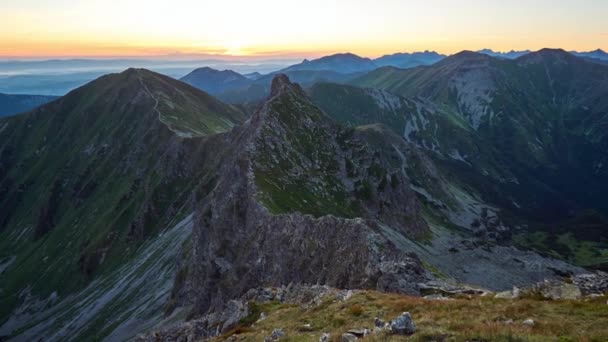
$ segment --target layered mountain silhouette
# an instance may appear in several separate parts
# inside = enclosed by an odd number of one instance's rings
[[[438,53],[434,51],[423,51],[425,52],[403,53],[398,53],[387,55],[385,55],[374,60],[375,65],[378,67],[391,66],[401,68],[410,68],[419,66],[424,65],[430,65],[435,63],[441,60],[447,56]]]

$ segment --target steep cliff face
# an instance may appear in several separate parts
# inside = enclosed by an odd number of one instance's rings
[[[336,125],[311,103],[299,86],[290,83],[286,76],[278,76],[273,82],[271,96],[261,109],[244,125],[218,138],[234,146],[226,150],[237,152],[222,164],[216,188],[197,205],[194,233],[194,269],[192,275],[199,313],[242,294],[252,287],[296,283],[320,283],[343,288],[371,288],[417,294],[418,284],[428,277],[416,256],[396,249],[391,241],[379,233],[381,225],[391,226],[399,235],[420,238],[429,232],[420,214],[420,206],[399,163],[394,163],[391,155],[374,149],[351,130],[346,130]]]

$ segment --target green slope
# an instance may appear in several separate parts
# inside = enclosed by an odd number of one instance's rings
[[[0,322],[5,321],[12,309],[27,296],[46,298],[55,291],[61,297],[85,285],[101,273],[115,268],[128,259],[142,242],[170,223],[189,213],[188,200],[198,191],[203,191],[213,177],[200,162],[205,156],[198,147],[207,135],[224,131],[246,120],[241,111],[183,83],[149,71],[130,69],[122,73],[104,76],[33,112],[0,121],[0,262],[6,266],[0,277],[1,290]]]

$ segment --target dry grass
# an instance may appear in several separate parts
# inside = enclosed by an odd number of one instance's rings
[[[267,318],[239,331],[236,340],[253,341],[262,341],[276,328],[282,328],[286,333],[285,341],[318,341],[322,333],[329,332],[337,342],[340,335],[350,329],[367,328],[372,329],[374,317],[380,317],[388,321],[406,310],[411,313],[418,327],[418,332],[409,338],[384,334],[373,335],[363,341],[566,341],[608,341],[608,306],[604,297],[586,301],[544,301],[528,298],[516,300],[505,300],[477,297],[440,301],[367,291],[356,294],[348,300],[343,302],[329,298],[318,306],[306,309],[295,305],[259,304],[259,309],[267,314]],[[522,321],[529,318],[535,321],[535,326],[522,325]],[[302,329],[306,324],[310,324],[310,328]],[[509,319],[514,323],[508,324]]]

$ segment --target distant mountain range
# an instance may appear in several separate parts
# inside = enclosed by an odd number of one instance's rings
[[[207,67],[198,69],[185,76],[181,80],[204,91],[217,96],[222,100],[232,103],[254,102],[263,99],[269,91],[270,85],[274,76],[279,73],[287,75],[291,81],[296,82],[305,87],[309,87],[318,82],[325,82],[344,83],[375,69],[381,66],[389,65],[404,68],[413,67],[435,63],[445,57],[434,52],[425,51],[418,53],[403,53],[384,56],[374,60],[358,56],[351,53],[336,54],[312,60],[307,60],[272,73],[264,75],[258,73],[242,75],[230,70],[219,71]]]
[[[514,59],[533,52],[529,50],[515,51],[514,50],[507,52],[497,52],[490,49],[485,49],[477,51],[477,52],[491,56],[501,58]],[[577,56],[601,60],[608,60],[608,53],[607,53],[601,49],[598,49],[593,51],[585,52],[570,51],[570,53]]]
[[[514,59],[522,56],[526,54],[531,53],[531,51],[529,50],[518,51],[512,50],[508,52],[498,52],[494,51],[491,49],[484,49],[477,51],[477,52],[488,55],[494,57],[503,58]]]
[[[423,51],[425,52],[403,53],[397,53],[389,55],[385,55],[381,57],[374,60],[377,67],[390,66],[401,68],[410,68],[419,66],[424,65],[430,65],[435,63],[441,60],[447,56],[433,51]]]
[[[608,61],[608,53],[607,53],[601,49],[598,49],[593,51],[587,52],[581,52],[571,51],[571,53],[577,56],[600,60],[604,61]]]
[[[4,94],[0,93],[0,117],[5,116],[16,114],[28,111],[43,104],[45,104],[57,98],[58,97],[52,96],[30,95],[14,95]]]

